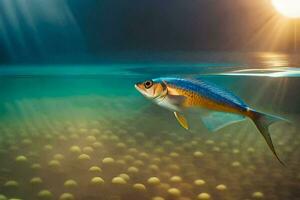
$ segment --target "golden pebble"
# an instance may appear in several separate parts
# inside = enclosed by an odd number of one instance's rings
[[[73,197],[75,196],[70,193],[63,193],[59,198],[59,200],[74,200],[75,198]]]
[[[76,181],[72,179],[68,179],[70,180],[67,180],[64,182],[64,186],[68,188],[76,188],[78,185]]]
[[[261,192],[254,192],[252,195],[253,198],[258,199],[262,199],[264,196],[265,195]]]
[[[75,146],[71,146],[69,150],[70,152],[76,154],[80,154],[81,152],[81,150],[79,146],[73,145]]]
[[[135,160],[137,161],[134,161],[133,165],[138,166],[136,167],[140,167],[144,166],[144,162],[140,160]]]
[[[92,172],[102,172],[102,169],[99,167],[97,166],[93,166],[89,168],[89,171]]]
[[[135,190],[142,191],[146,191],[146,189],[145,185],[144,185],[140,183],[137,183],[133,185],[133,187]]]
[[[57,160],[51,160],[48,164],[49,167],[57,168],[61,166],[60,162]]]
[[[155,158],[153,158],[152,163],[155,164],[160,164],[161,163],[161,159],[157,157]]]
[[[48,190],[42,190],[38,193],[37,197],[38,195],[38,198],[43,199],[52,199],[52,195],[53,197],[52,193]]]
[[[115,177],[112,179],[112,183],[114,184],[118,184],[123,185],[127,183],[125,179],[124,181],[124,178],[120,177]]]
[[[220,148],[216,146],[214,148],[213,146],[213,151],[216,152],[220,152]]]
[[[182,182],[182,178],[179,176],[173,176],[170,178],[170,182],[177,183]]]
[[[147,181],[148,184],[151,185],[156,185],[160,184],[160,179],[156,177],[150,177]]]
[[[130,173],[138,173],[139,171],[139,169],[133,166],[130,167],[126,170]]]
[[[124,173],[122,173],[118,176],[121,177],[126,181],[129,181],[130,177],[130,176]]]
[[[87,146],[83,148],[83,152],[87,154],[90,154],[94,152],[94,149],[92,148],[93,147]]]
[[[157,197],[153,197],[152,200],[166,200],[162,197],[156,196]]]
[[[238,167],[242,164],[239,163],[241,162],[236,161],[232,162],[231,166],[232,165],[234,167]]]
[[[27,161],[27,157],[26,157],[22,155],[18,156],[15,158],[16,163],[17,162],[26,162]]]
[[[97,149],[102,147],[104,145],[102,143],[98,142],[94,142],[92,145],[93,147]]]
[[[90,160],[90,156],[86,154],[82,154],[78,156],[78,160],[85,161]]]
[[[87,142],[92,143],[96,142],[96,140],[97,140],[95,136],[91,135],[86,137]]]
[[[222,191],[226,190],[227,188],[227,186],[223,184],[220,184],[216,186],[216,189]]]
[[[44,150],[49,151],[51,151],[53,148],[53,146],[49,144],[48,144],[44,146]]]
[[[209,200],[210,199],[210,195],[207,193],[201,193],[196,197],[200,200]]]
[[[143,152],[139,154],[140,158],[143,159],[148,159],[149,157],[149,155],[147,153]]]
[[[172,152],[168,155],[170,155],[170,157],[174,158],[178,158],[179,156],[179,154],[175,152]]]
[[[201,179],[198,179],[194,181],[194,184],[198,186],[201,186],[205,184],[206,182],[205,181]]]
[[[30,182],[31,184],[36,185],[41,184],[43,182],[41,178],[39,177],[35,177],[31,179]]]
[[[125,157],[124,155],[124,160],[127,162],[132,162],[136,159],[134,157],[130,155],[126,155]]]
[[[7,197],[1,194],[0,195],[0,200],[7,200]]]
[[[31,168],[35,170],[41,169],[41,165],[37,163],[35,163],[31,165]]]
[[[103,159],[102,162],[104,164],[111,164],[115,162],[115,160],[114,159],[110,157],[107,157]]]
[[[175,188],[170,188],[169,190],[168,188],[168,193],[173,196],[178,197],[181,195],[181,191],[179,189]]]
[[[117,148],[124,149],[126,148],[126,144],[125,144],[121,142],[119,142],[116,146]]]
[[[196,158],[200,158],[204,156],[204,154],[200,151],[195,151],[193,154],[194,157]]]
[[[64,156],[61,154],[56,154],[52,157],[56,160],[59,160],[60,161],[64,159]]]
[[[104,184],[104,180],[100,177],[93,177],[90,182],[92,185],[100,185]]]
[[[233,149],[232,153],[233,152],[235,154],[236,154],[240,153],[239,149]]]
[[[151,164],[150,166],[149,164],[149,169],[156,172],[159,171],[159,167],[157,165]]]
[[[8,181],[3,185],[6,187],[18,187],[19,185],[20,184],[16,181],[14,180],[10,180]]]
[[[206,140],[206,142],[204,143],[211,145],[215,143],[213,140]]]
[[[250,153],[254,153],[255,151],[255,149],[251,147],[250,147],[246,150]]]

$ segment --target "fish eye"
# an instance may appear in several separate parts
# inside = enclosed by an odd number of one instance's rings
[[[148,89],[151,87],[152,87],[153,83],[153,81],[151,80],[147,80],[149,81],[145,81],[144,84],[145,88]]]

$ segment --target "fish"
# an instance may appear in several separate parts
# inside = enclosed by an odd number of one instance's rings
[[[245,120],[247,118],[252,120],[265,140],[268,146],[274,155],[281,164],[285,165],[276,152],[269,131],[269,126],[274,123],[280,121],[289,121],[283,118],[261,112],[251,108],[237,96],[228,90],[209,82],[198,79],[189,79],[173,77],[163,77],[148,80],[141,82],[135,84],[135,88],[145,97],[160,106],[173,112],[175,117],[179,123],[184,129],[189,130],[189,124],[185,116],[185,111],[193,109],[200,109],[202,113],[200,117],[203,123],[210,131],[214,132],[230,124]]]

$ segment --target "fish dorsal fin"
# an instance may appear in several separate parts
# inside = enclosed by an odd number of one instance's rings
[[[177,120],[182,127],[188,130],[189,128],[186,118],[181,114],[177,112],[174,112],[174,114]]]
[[[245,117],[240,115],[229,113],[212,111],[208,111],[206,112],[201,114],[201,119],[204,124],[208,130],[215,132],[224,127],[231,124],[241,121],[245,119]]]

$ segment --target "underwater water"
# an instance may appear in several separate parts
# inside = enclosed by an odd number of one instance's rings
[[[211,53],[212,54],[190,55],[176,62],[157,61],[129,64],[31,65],[0,66],[0,200],[9,199],[33,200],[38,199],[82,200],[111,199],[137,200],[144,199],[158,200],[171,199],[187,200],[192,199],[237,200],[263,199],[278,200],[289,200],[300,199],[300,138],[299,134],[300,110],[300,76],[299,72],[300,60],[297,55],[266,53],[241,54]],[[272,125],[271,130],[273,142],[281,159],[287,164],[285,168],[274,157],[253,123],[249,120],[228,126],[212,134],[204,128],[199,119],[193,119],[195,130],[188,132],[181,128],[172,113],[151,103],[139,94],[134,87],[135,82],[162,76],[173,76],[202,78],[229,89],[242,98],[253,108],[290,119],[294,124],[279,123]],[[275,76],[269,75],[269,72],[285,72]],[[247,73],[235,75],[245,69]]]

